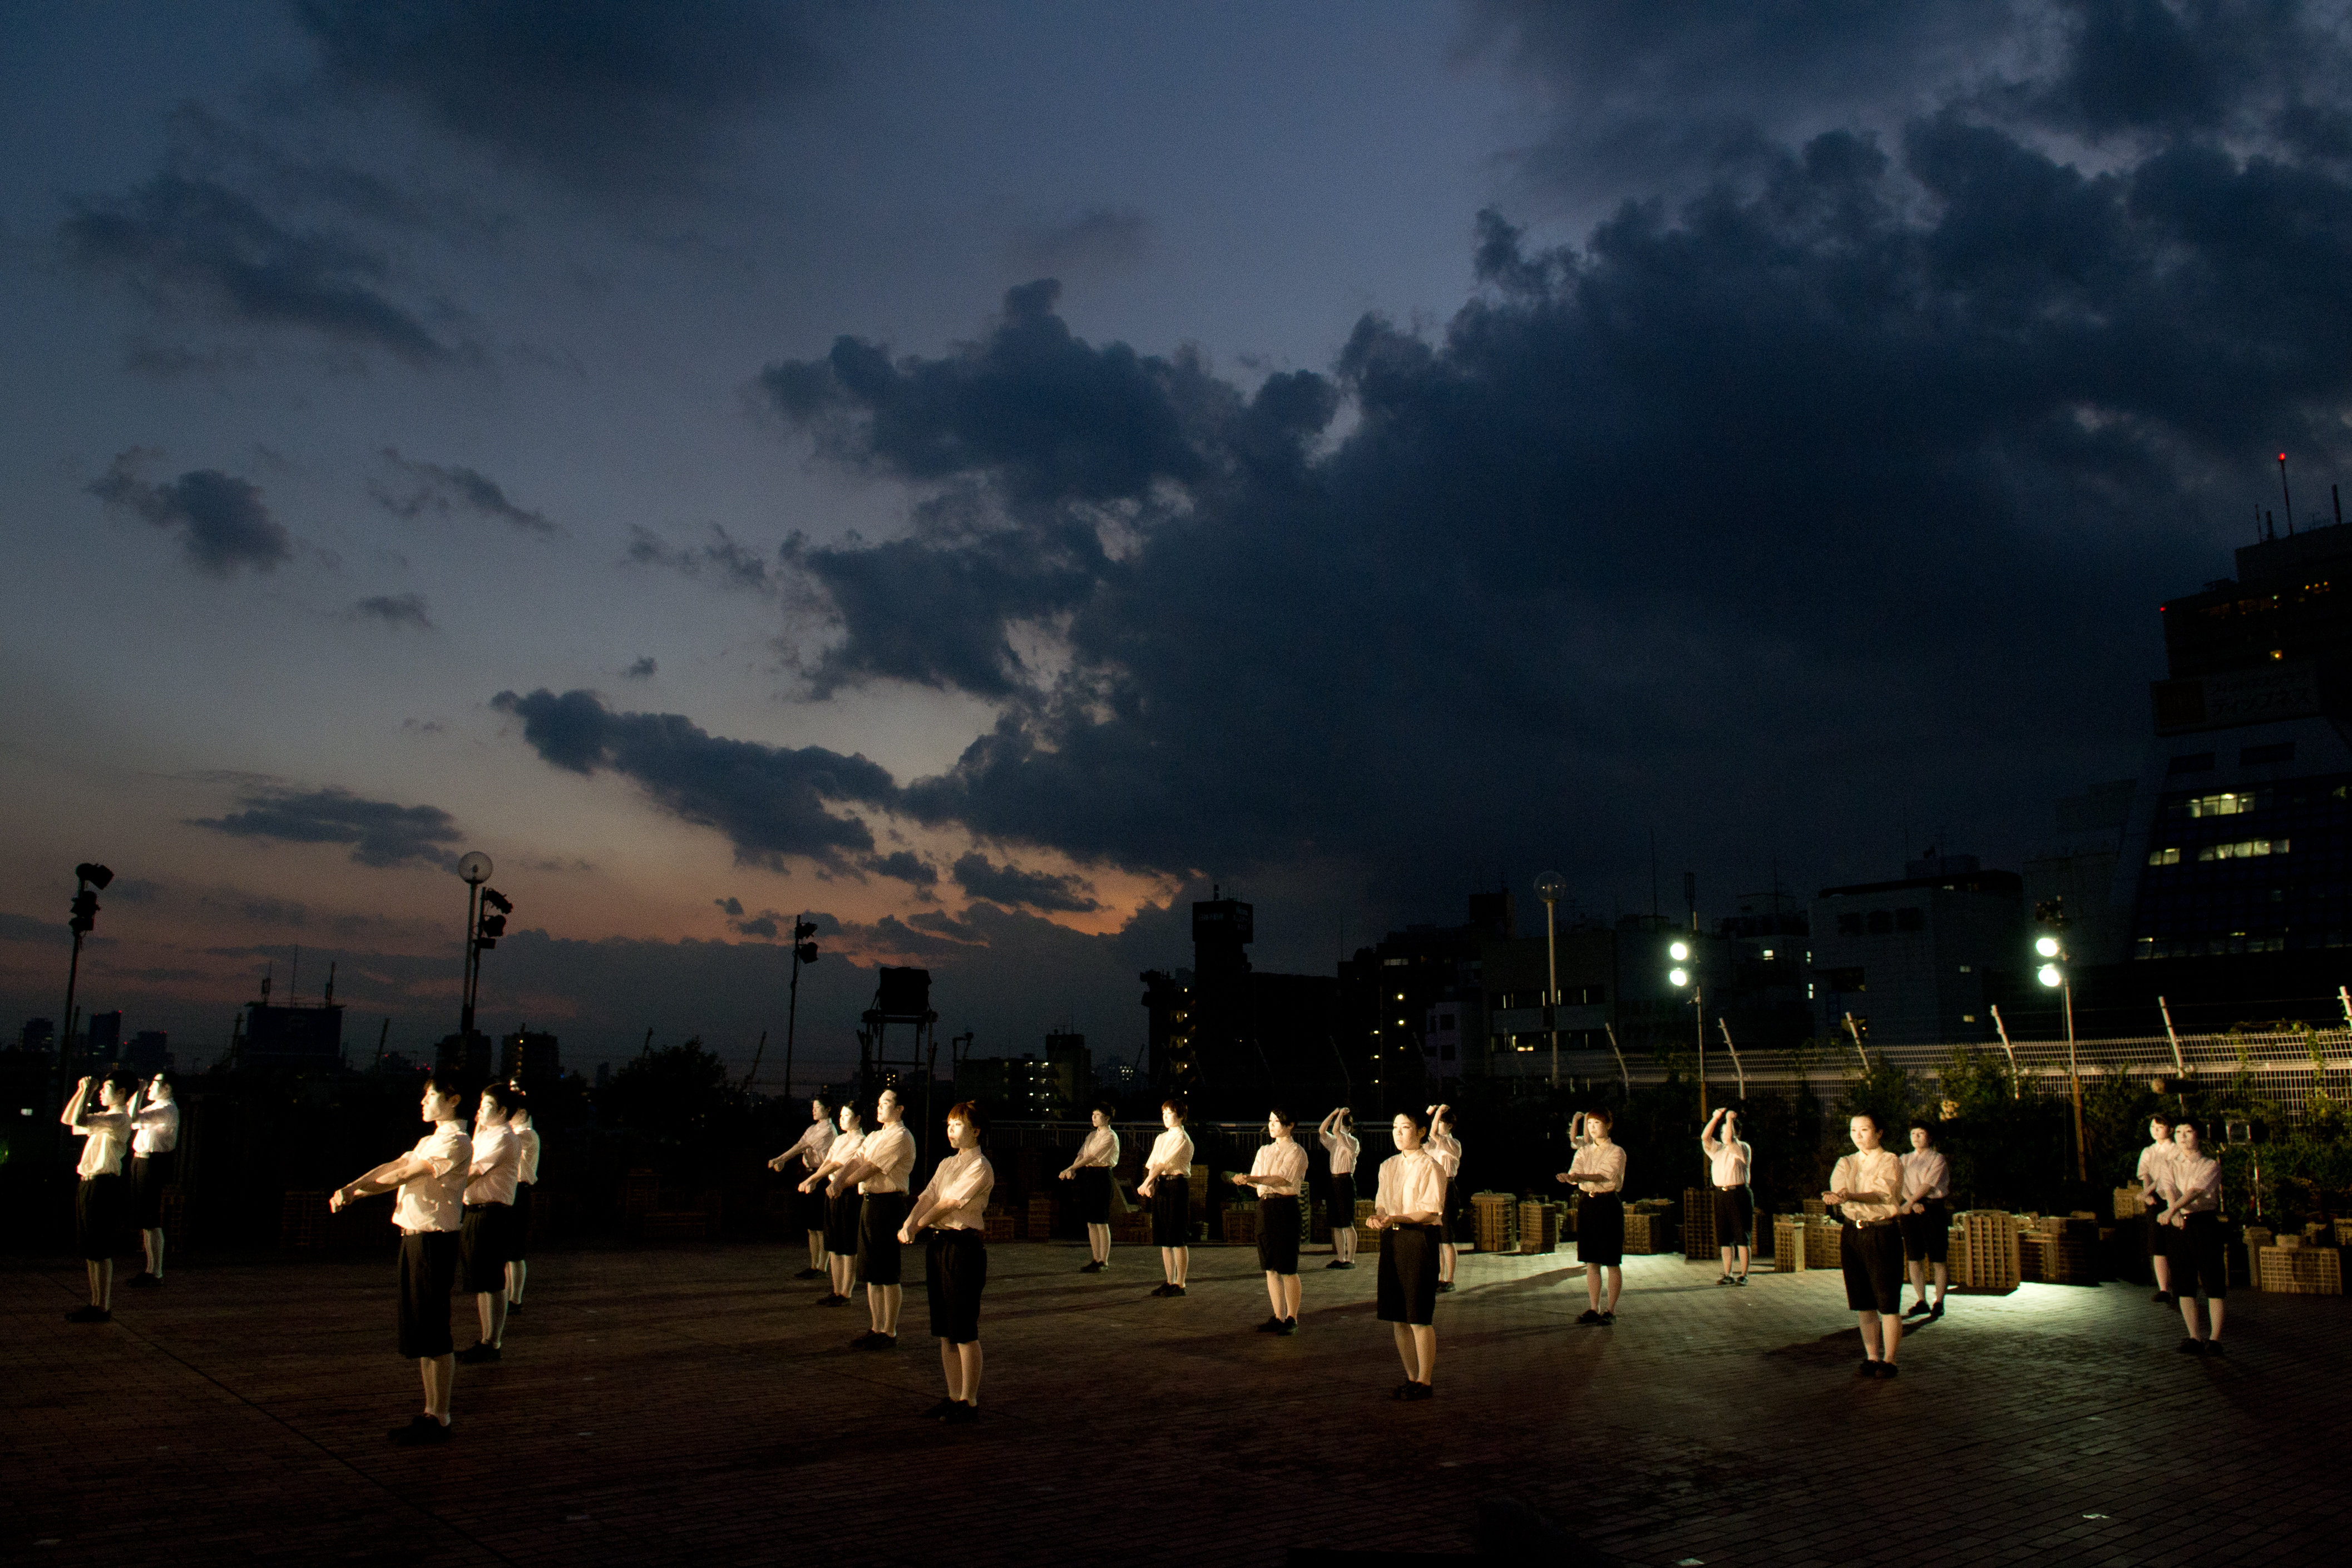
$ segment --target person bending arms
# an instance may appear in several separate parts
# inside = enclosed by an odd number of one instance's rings
[[[1091,1260],[1078,1271],[1098,1273],[1108,1268],[1111,1242],[1110,1214],[1114,1171],[1120,1156],[1120,1139],[1111,1125],[1113,1108],[1108,1102],[1097,1103],[1090,1112],[1091,1128],[1071,1166],[1059,1174],[1060,1179],[1076,1183],[1075,1198],[1087,1235]]]
[[[1932,1125],[1921,1120],[1911,1124],[1909,1131],[1910,1152],[1902,1155],[1904,1208],[1897,1220],[1908,1277],[1918,1297],[1905,1315],[1941,1318],[1948,1288],[1949,1176],[1947,1158],[1934,1147]],[[1932,1306],[1928,1298],[1927,1281],[1931,1268],[1935,1290]]]
[[[2166,1207],[2164,1165],[2175,1153],[2173,1119],[2160,1112],[2152,1116],[2148,1129],[2151,1141],[2139,1155],[2135,1177],[2141,1185],[2143,1207],[2142,1229],[2157,1289],[2152,1298],[2155,1304],[2174,1305],[2169,1253],[2173,1230],[2158,1222],[2158,1214]]]
[[[1700,1144],[1709,1161],[1714,1195],[1714,1212],[1722,1270],[1717,1285],[1745,1286],[1749,1272],[1754,1207],[1751,1186],[1752,1148],[1738,1137],[1737,1113],[1726,1106],[1714,1112],[1701,1135]]]
[[[829,1281],[828,1292],[813,1304],[827,1307],[847,1304],[855,1266],[860,1197],[843,1173],[856,1162],[866,1138],[862,1116],[855,1104],[845,1102],[840,1106],[837,1134],[829,1145],[824,1162],[801,1184],[802,1191],[821,1193],[824,1200],[824,1235]]]
[[[140,1231],[144,1253],[142,1272],[126,1282],[134,1289],[162,1286],[165,1239],[162,1215],[164,1188],[173,1181],[180,1113],[175,1102],[176,1082],[169,1071],[158,1071],[146,1087],[143,1106],[135,1097],[128,1110],[134,1128],[129,1188],[134,1222]]]
[[[89,1107],[91,1078],[82,1077],[58,1120],[85,1140],[78,1168],[75,1212],[77,1245],[85,1261],[90,1301],[66,1313],[68,1322],[98,1323],[110,1322],[114,1256],[126,1248],[130,1202],[122,1170],[126,1150],[133,1134],[130,1109],[136,1094],[136,1081],[119,1071],[109,1075],[99,1086],[99,1109]]]
[[[1147,1159],[1145,1178],[1139,1186],[1139,1195],[1152,1203],[1154,1240],[1160,1249],[1165,1282],[1150,1293],[1162,1297],[1185,1295],[1189,1267],[1189,1174],[1194,1151],[1192,1141],[1183,1128],[1187,1111],[1183,1100],[1171,1097],[1162,1103],[1163,1133],[1158,1136]]]
[[[330,1196],[330,1211],[338,1211],[359,1197],[396,1191],[394,1221],[403,1236],[399,1259],[399,1353],[418,1363],[425,1388],[425,1412],[390,1434],[395,1444],[436,1444],[448,1440],[455,1359],[450,1328],[451,1295],[459,1262],[463,1197],[469,1177],[472,1146],[459,1119],[462,1104],[455,1073],[437,1069],[426,1076],[419,1111],[432,1129],[406,1155],[377,1166]]]
[[[1439,1293],[1454,1291],[1457,1260],[1457,1241],[1465,1222],[1463,1212],[1465,1206],[1459,1176],[1463,1147],[1456,1134],[1454,1115],[1449,1104],[1429,1106],[1430,1129],[1424,1148],[1446,1178],[1442,1223],[1444,1237],[1440,1249]]]
[[[1902,1239],[1895,1221],[1903,1207],[1903,1170],[1897,1156],[1882,1146],[1882,1127],[1874,1114],[1865,1111],[1850,1118],[1849,1134],[1856,1151],[1837,1160],[1823,1202],[1841,1210],[1841,1259],[1849,1308],[1858,1313],[1864,1358],[1859,1375],[1891,1379],[1897,1375],[1896,1358],[1902,1333],[1900,1301],[1904,1272]]]
[[[1612,1117],[1605,1109],[1579,1113],[1570,1121],[1570,1140],[1577,1151],[1569,1172],[1558,1173],[1557,1181],[1576,1186],[1583,1196],[1577,1214],[1577,1252],[1586,1270],[1589,1307],[1576,1321],[1584,1325],[1613,1326],[1614,1312],[1622,1291],[1624,1230],[1623,1192],[1628,1165],[1627,1152],[1612,1142]],[[1603,1274],[1607,1275],[1604,1304]]]
[[[1325,1268],[1331,1270],[1353,1269],[1357,1240],[1354,1221],[1356,1197],[1354,1174],[1360,1153],[1360,1142],[1355,1135],[1351,1108],[1342,1106],[1331,1111],[1318,1126],[1317,1136],[1328,1154],[1330,1167],[1328,1205],[1333,1256]]]
[[[1259,1331],[1290,1336],[1296,1333],[1302,1290],[1298,1273],[1300,1214],[1299,1195],[1307,1177],[1307,1153],[1295,1139],[1295,1117],[1278,1106],[1269,1112],[1266,1126],[1270,1140],[1256,1150],[1250,1173],[1232,1176],[1234,1185],[1255,1189],[1260,1199],[1256,1247],[1274,1312]]]
[[[804,1176],[813,1175],[824,1163],[835,1135],[831,1110],[822,1098],[810,1101],[811,1123],[793,1146],[768,1162],[772,1171],[783,1172],[796,1164]],[[824,1197],[803,1180],[796,1184],[796,1207],[805,1233],[809,1260],[808,1266],[795,1274],[797,1280],[823,1279],[827,1275],[824,1223]]]
[[[507,1312],[510,1315],[523,1311],[522,1300],[527,1279],[536,1187],[542,1145],[528,1099],[509,1121],[515,1129],[520,1151],[520,1172],[514,1207],[512,1254],[506,1270]]]
[[[2173,1284],[2187,1334],[2178,1348],[2185,1354],[2221,1356],[2227,1284],[2224,1248],[2219,1212],[2222,1172],[2219,1159],[2209,1155],[2202,1146],[2202,1128],[2186,1118],[2174,1124],[2175,1152],[2164,1164],[2167,1205],[2159,1219],[2174,1231]],[[2204,1296],[2210,1334],[2200,1339],[2197,1300]]]
[[[1367,1224],[1381,1237],[1376,1291],[1378,1319],[1391,1323],[1394,1343],[1407,1376],[1391,1396],[1402,1401],[1431,1399],[1436,1348],[1433,1322],[1443,1230],[1444,1172],[1423,1147],[1429,1126],[1427,1113],[1398,1112],[1391,1128],[1398,1153],[1381,1164],[1374,1209]]]
[[[902,1296],[902,1265],[898,1233],[907,1216],[910,1200],[908,1184],[918,1154],[913,1137],[903,1126],[903,1108],[895,1089],[885,1089],[877,1100],[877,1125],[837,1175],[837,1181],[856,1184],[857,1208],[854,1278],[865,1283],[870,1328],[851,1342],[852,1349],[890,1349],[896,1346]]]
[[[954,1424],[976,1420],[983,1361],[979,1334],[979,1312],[987,1277],[984,1214],[993,1183],[993,1168],[979,1149],[986,1121],[976,1102],[964,1102],[950,1109],[945,1128],[953,1153],[937,1167],[898,1235],[901,1243],[911,1243],[919,1231],[926,1236],[928,1295],[931,1332],[940,1344],[948,1396],[925,1414]]]
[[[523,1102],[520,1092],[504,1082],[485,1087],[478,1104],[460,1231],[460,1264],[466,1288],[476,1294],[479,1332],[478,1343],[457,1354],[458,1361],[470,1364],[499,1362],[502,1357],[502,1337],[507,1316],[507,1267],[514,1250],[512,1224],[515,1194],[520,1188],[521,1146],[509,1122]]]

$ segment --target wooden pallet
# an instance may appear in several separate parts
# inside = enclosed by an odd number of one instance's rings
[[[2252,1253],[2254,1277],[2260,1290],[2283,1293],[2326,1295],[2343,1295],[2340,1252],[2333,1246],[2316,1247],[2307,1246],[2287,1247],[2276,1245],[2259,1249]]]
[[[1807,1216],[1774,1216],[1771,1224],[1775,1271],[1786,1272],[1805,1271],[1810,1266]]]
[[[1694,1187],[1685,1189],[1683,1197],[1682,1249],[1686,1260],[1717,1259],[1719,1250],[1716,1234],[1714,1202],[1714,1187]]]
[[[1517,1214],[1518,1250],[1523,1254],[1549,1253],[1557,1250],[1560,1240],[1559,1208],[1554,1204],[1530,1200],[1519,1204]]]
[[[1255,1244],[1257,1239],[1260,1215],[1255,1205],[1235,1205],[1223,1209],[1223,1239],[1228,1243]]]
[[[2019,1222],[2015,1217],[2001,1210],[1967,1210],[1956,1216],[1952,1239],[1950,1272],[1956,1284],[1974,1290],[2013,1290],[2021,1281],[2021,1265]]]

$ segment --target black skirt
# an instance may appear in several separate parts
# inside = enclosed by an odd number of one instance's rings
[[[827,1254],[854,1258],[858,1249],[858,1226],[861,1200],[852,1186],[837,1197],[829,1196],[824,1199],[823,1228]]]
[[[76,1237],[80,1254],[88,1261],[105,1261],[130,1249],[130,1197],[125,1177],[116,1174],[84,1177],[78,1184],[75,1206]]]
[[[1849,1310],[1893,1314],[1899,1312],[1905,1274],[1902,1236],[1896,1225],[1892,1220],[1865,1225],[1845,1224],[1841,1227],[1841,1260]]]
[[[804,1193],[799,1190],[800,1182],[808,1180],[809,1172],[802,1170],[799,1180],[793,1183],[793,1207],[800,1212],[802,1229],[822,1231],[824,1228],[824,1184],[820,1182]]]
[[[1716,1187],[1714,1200],[1715,1228],[1717,1248],[1750,1246],[1752,1237],[1754,1204],[1751,1189],[1744,1186],[1728,1189]]]
[[[1380,1321],[1424,1326],[1433,1324],[1438,1289],[1443,1227],[1433,1225],[1392,1224],[1381,1230],[1377,1281],[1377,1316]]]
[[[1162,1176],[1156,1181],[1152,1197],[1153,1244],[1164,1248],[1190,1247],[1189,1176]]]
[[[1111,1203],[1111,1173],[1108,1167],[1087,1166],[1077,1168],[1073,1176],[1076,1206],[1080,1222],[1090,1225],[1109,1224]]]
[[[1260,1200],[1257,1232],[1257,1249],[1261,1270],[1279,1275],[1295,1275],[1298,1272],[1300,1215],[1299,1199],[1294,1196],[1270,1196]]]
[[[535,1206],[533,1183],[522,1182],[518,1184],[510,1228],[511,1260],[515,1261],[526,1261],[530,1247]]]
[[[162,1228],[164,1188],[174,1177],[177,1154],[173,1151],[134,1157],[131,1164],[129,1176],[132,1223],[142,1230]]]
[[[1940,1198],[1925,1200],[1920,1213],[1905,1213],[1897,1218],[1906,1261],[1919,1261],[1931,1264],[1946,1264],[1948,1260],[1950,1220],[1948,1201]]]
[[[511,1223],[514,1211],[510,1204],[466,1205],[459,1232],[462,1271],[467,1291],[478,1294],[503,1292],[505,1265],[513,1256]]]
[[[1590,1267],[1622,1267],[1624,1243],[1624,1208],[1621,1194],[1612,1193],[1584,1195],[1577,1210],[1576,1238],[1579,1260]]]
[[[451,1292],[460,1263],[461,1239],[456,1230],[403,1234],[399,1257],[399,1354],[405,1359],[426,1359],[452,1354]]]
[[[2224,1240],[2218,1212],[2208,1210],[2187,1213],[2184,1227],[2164,1226],[2173,1236],[2171,1257],[2171,1289],[2184,1301],[2200,1292],[2210,1300],[2226,1299],[2227,1277]]]
[[[1450,1176],[1446,1180],[1444,1200],[1444,1239],[1450,1242],[1475,1244],[1475,1228],[1466,1212],[1467,1207],[1458,1178]]]
[[[902,1284],[902,1261],[898,1233],[912,1204],[908,1194],[901,1192],[866,1194],[860,1201],[856,1253],[856,1279],[869,1285],[893,1286]]]
[[[1328,1222],[1335,1228],[1353,1227],[1356,1198],[1353,1172],[1334,1173],[1329,1179],[1329,1194],[1327,1208]]]
[[[978,1341],[980,1303],[987,1279],[988,1259],[984,1235],[973,1229],[931,1229],[927,1231],[927,1295],[932,1336],[959,1344]]]

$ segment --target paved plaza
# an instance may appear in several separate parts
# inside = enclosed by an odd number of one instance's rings
[[[902,1349],[851,1352],[863,1308],[815,1308],[801,1248],[746,1244],[559,1251],[538,1260],[500,1366],[458,1368],[452,1443],[412,1451],[385,1439],[419,1405],[415,1367],[393,1353],[393,1260],[268,1257],[176,1267],[165,1290],[119,1293],[111,1325],[66,1323],[83,1287],[79,1261],[2,1265],[0,1562],[66,1564],[645,1563],[1283,1563],[1292,1552],[1476,1553],[1481,1506],[1515,1499],[1610,1558],[1638,1565],[2339,1563],[2352,1511],[2342,1447],[2352,1315],[2344,1298],[2233,1296],[2226,1361],[2180,1356],[2178,1316],[2149,1304],[2146,1288],[2025,1286],[2009,1297],[1954,1297],[1947,1318],[1906,1338],[1898,1382],[1855,1380],[1858,1343],[1834,1274],[1762,1275],[1738,1291],[1678,1257],[1632,1258],[1617,1326],[1575,1327],[1584,1291],[1572,1255],[1463,1259],[1459,1291],[1441,1299],[1435,1400],[1391,1402],[1401,1371],[1372,1307],[1373,1268],[1331,1272],[1311,1253],[1297,1337],[1251,1333],[1268,1308],[1250,1249],[1197,1248],[1189,1296],[1155,1301],[1156,1254],[1122,1249],[1108,1277],[1080,1275],[1081,1247],[1020,1243],[992,1248],[982,1421],[953,1428],[918,1418],[942,1389],[913,1260]]]

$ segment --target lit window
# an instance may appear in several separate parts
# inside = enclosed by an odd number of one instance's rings
[[[2261,857],[2287,852],[2290,841],[2284,839],[2274,840],[2258,839],[2213,844],[2200,847],[2197,858],[2200,862],[2224,860]]]
[[[1962,1022],[1972,1023],[1978,1020],[1975,1014],[1962,1014]]]
[[[1958,967],[1960,973],[1971,973],[1971,966],[1964,964]]]
[[[1760,956],[1765,960],[1770,960],[1774,958],[1775,955],[1774,950],[1770,949],[1763,949]]]
[[[2187,803],[2189,815],[2194,818],[2239,814],[2256,810],[2257,795],[2253,790],[2221,793],[2191,798]]]
[[[2152,850],[2147,858],[2147,864],[2154,866],[2174,865],[2180,862],[2181,856],[2179,848],[2176,846]]]

